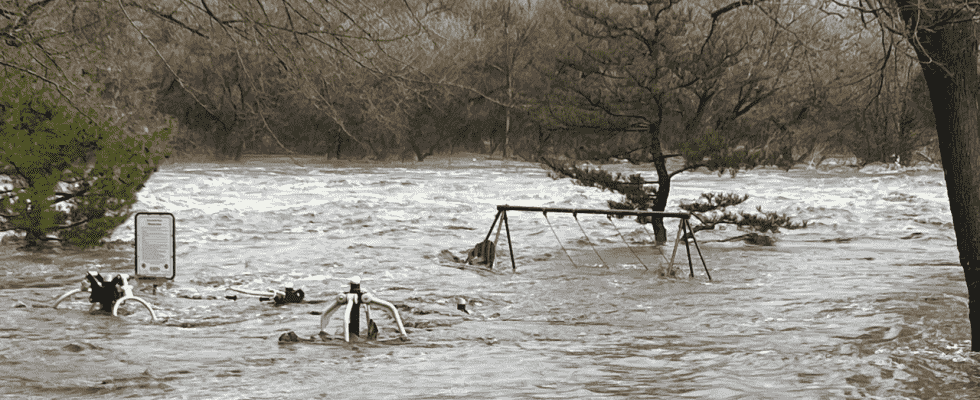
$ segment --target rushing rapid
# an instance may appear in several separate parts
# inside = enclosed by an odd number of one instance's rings
[[[673,248],[652,246],[650,232],[629,219],[532,213],[507,213],[517,272],[512,271],[505,237],[501,236],[496,270],[461,265],[444,252],[460,257],[488,234],[498,204],[553,207],[603,208],[618,195],[553,179],[536,164],[457,156],[416,163],[377,164],[314,159],[252,158],[240,163],[179,163],[161,167],[140,194],[137,210],[173,213],[176,217],[177,269],[173,282],[138,285],[137,294],[152,303],[161,322],[151,324],[146,309],[128,303],[119,318],[91,312],[85,295],[51,308],[52,299],[78,286],[87,271],[133,273],[133,220],[118,228],[107,246],[91,250],[55,249],[31,254],[7,239],[0,247],[0,395],[22,398],[104,397],[177,398],[665,398],[980,398],[978,362],[971,355],[966,289],[957,255],[942,172],[939,168],[838,167],[752,170],[734,176],[688,172],[674,178],[670,210],[707,192],[733,192],[752,196],[741,208],[784,212],[809,222],[808,228],[778,233],[775,247],[722,240],[742,234],[732,227],[697,233],[712,280],[698,268],[690,279],[683,251],[677,257],[684,273],[676,278],[658,273]],[[321,311],[358,275],[364,287],[399,306],[410,341],[279,343],[279,336],[290,330],[307,339],[317,334]],[[303,288],[306,302],[277,306],[229,289]],[[398,337],[393,319],[379,315],[380,339]],[[641,173],[654,180],[652,167],[612,164],[612,171]],[[457,298],[467,298],[471,315],[455,310]],[[326,333],[344,337],[335,316]],[[666,221],[672,238],[677,221]]]

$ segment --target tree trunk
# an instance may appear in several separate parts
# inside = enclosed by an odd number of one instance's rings
[[[25,237],[25,248],[34,248],[40,246],[41,242],[45,236],[43,232],[39,230],[33,229],[27,229]]]
[[[511,119],[511,107],[513,104],[513,85],[512,72],[514,65],[514,58],[511,51],[509,31],[509,21],[511,17],[511,10],[509,0],[505,7],[505,14],[503,17],[503,23],[505,42],[505,50],[507,59],[506,72],[507,87],[508,103],[505,110],[506,117],[503,144],[503,159],[507,159],[508,155],[507,150],[508,150]]]
[[[44,207],[33,203],[29,203],[26,211],[25,211],[28,223],[25,229],[25,247],[30,248],[38,247],[46,236],[46,233],[42,226],[42,212],[44,211]]]
[[[665,211],[670,189],[670,176],[667,170],[666,164],[666,160],[663,153],[660,136],[660,123],[650,123],[648,130],[650,141],[650,148],[652,159],[656,169],[658,177],[658,186],[653,211]],[[653,218],[652,223],[655,235],[655,239],[657,243],[666,243],[667,239],[666,229],[663,222],[663,218]]]
[[[977,126],[978,100],[977,46],[976,24],[972,22],[973,15],[953,1],[896,0],[909,33],[907,39],[915,49],[928,86],[935,116],[939,144],[959,255],[969,294],[969,316],[972,327],[972,351],[980,351],[980,131]]]
[[[502,151],[503,155],[503,159],[507,159],[508,155],[507,151],[509,144],[510,124],[511,126],[510,106],[505,109],[506,116],[505,119],[505,129],[503,143],[503,149]],[[507,89],[510,91],[510,88]]]

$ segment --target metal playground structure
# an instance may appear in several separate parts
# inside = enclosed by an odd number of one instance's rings
[[[154,311],[149,302],[133,294],[133,287],[129,282],[129,274],[120,274],[108,280],[96,271],[89,271],[78,289],[71,290],[56,299],[52,307],[56,309],[60,303],[78,293],[90,293],[91,310],[98,308],[117,317],[119,308],[125,301],[133,300],[143,305],[149,313],[152,321],[158,320]]]
[[[364,307],[365,320],[368,327],[368,336],[377,336],[377,330],[371,317],[371,305],[376,305],[385,310],[393,317],[403,340],[407,340],[407,335],[401,317],[393,303],[381,299],[376,295],[360,286],[360,278],[356,276],[350,279],[350,291],[338,295],[334,303],[329,306],[322,314],[319,327],[321,333],[325,330],[332,315],[342,307],[346,305],[344,313],[344,341],[350,342],[352,336],[359,336],[360,326],[360,307]]]
[[[134,294],[134,287],[129,278],[136,280],[141,279],[152,282],[163,279],[173,280],[176,274],[176,265],[175,218],[173,214],[164,212],[137,212],[134,217],[135,250],[134,254],[135,266],[134,275],[124,274],[108,274],[104,276],[97,271],[89,271],[79,287],[56,298],[52,307],[56,309],[61,303],[79,293],[89,293],[90,310],[100,309],[116,317],[122,304],[131,300],[142,304],[150,314],[151,321],[157,321],[157,316],[151,304],[146,300]],[[157,286],[154,284],[154,294]]]
[[[690,277],[694,277],[693,261],[688,237],[693,243],[704,268],[707,278],[711,281],[711,277],[689,221],[691,214],[683,212],[667,212],[632,210],[604,209],[591,209],[544,207],[497,205],[497,213],[483,242],[489,241],[496,225],[497,232],[493,244],[495,249],[500,237],[501,229],[505,231],[513,270],[516,271],[516,265],[507,215],[507,211],[526,212],[541,212],[552,231],[561,246],[561,242],[547,217],[548,213],[572,214],[593,250],[599,258],[605,264],[595,247],[578,220],[578,214],[593,214],[606,215],[611,222],[611,216],[638,216],[676,218],[680,220],[678,230],[668,268],[672,268],[679,245],[682,239],[686,249],[690,273]],[[612,225],[626,245],[641,264],[648,269],[613,223]],[[562,249],[573,264],[571,257],[562,244]]]

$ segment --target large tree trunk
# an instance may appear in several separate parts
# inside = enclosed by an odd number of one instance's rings
[[[969,294],[969,316],[972,327],[972,351],[980,351],[980,131],[978,125],[977,25],[972,20],[972,14],[955,1],[896,0],[908,29],[907,38],[916,51],[929,89],[933,107],[958,251]]]
[[[659,123],[651,123],[648,130],[650,141],[650,148],[652,159],[656,169],[658,177],[658,186],[653,211],[665,211],[666,205],[670,190],[670,176],[667,170],[666,164],[666,160],[663,153],[660,135],[660,124]],[[666,230],[663,222],[663,218],[654,218],[652,221],[656,243],[665,243],[667,240]]]

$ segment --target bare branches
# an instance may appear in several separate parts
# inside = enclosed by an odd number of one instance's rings
[[[32,76],[53,86],[59,90],[59,93],[63,89],[61,85],[51,80],[46,77],[39,74],[29,69],[0,60],[0,65],[20,71]]]
[[[704,42],[701,47],[701,52],[703,53],[705,47],[710,41],[714,33],[719,17],[740,7],[753,5],[759,2],[766,1],[764,0],[737,0],[710,13],[711,21],[711,25],[708,34],[707,34]]]
[[[138,8],[143,11],[148,13],[188,31],[199,37],[207,39],[208,37],[201,29],[193,27],[175,17],[173,12],[169,13],[165,13],[149,6],[146,6],[136,1],[131,1],[124,4],[127,6]]]
[[[166,57],[165,58],[156,45],[136,24],[125,9],[122,0],[117,0],[119,6],[126,18],[133,27],[139,34],[143,38],[147,41],[164,64],[167,69],[174,77],[178,83],[194,100],[204,110],[213,116],[215,114],[207,108],[187,86],[179,75],[170,64]]]
[[[753,5],[759,2],[766,1],[764,0],[739,0],[728,4],[710,13],[710,16],[712,20],[712,24],[716,23],[717,19],[727,12],[730,12],[740,7]]]
[[[4,37],[8,46],[19,47],[26,43],[22,37],[18,37],[18,33],[23,32],[24,28],[31,22],[31,16],[36,12],[53,3],[55,0],[40,0],[27,6],[23,11],[19,12],[6,9],[0,10],[0,14],[9,19],[11,19],[15,22],[0,29],[0,37]]]

